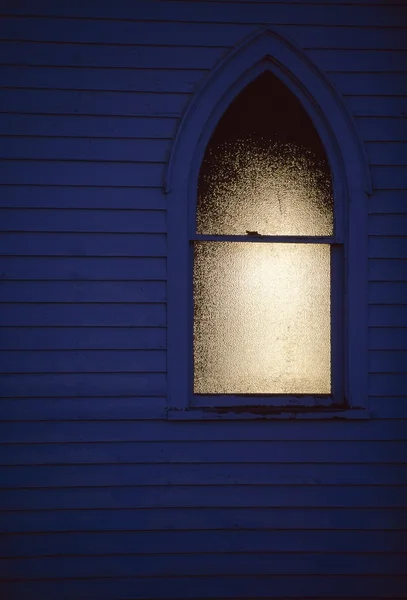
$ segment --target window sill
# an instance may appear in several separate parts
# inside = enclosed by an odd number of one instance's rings
[[[310,409],[302,408],[281,408],[246,406],[231,407],[191,408],[183,410],[171,408],[167,412],[167,419],[177,421],[189,421],[206,420],[210,421],[229,420],[365,420],[370,419],[370,411],[365,408],[347,408],[343,409],[321,408],[314,408]]]

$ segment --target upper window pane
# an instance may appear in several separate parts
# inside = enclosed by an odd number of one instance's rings
[[[324,148],[310,118],[294,94],[274,75],[266,72],[246,87],[225,112],[208,144],[200,172],[198,186],[197,233],[211,235],[245,235],[249,232],[256,232],[263,235],[297,235],[312,236],[333,235],[333,197],[331,175]]]

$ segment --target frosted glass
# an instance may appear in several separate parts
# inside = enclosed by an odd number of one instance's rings
[[[253,231],[263,235],[331,235],[333,231],[333,200],[330,177],[312,152],[300,146],[247,137],[222,143],[208,148],[202,167],[201,182],[198,193],[197,230],[198,234],[212,234],[246,235],[247,231]]]
[[[270,73],[264,73],[246,87],[229,106],[221,118],[207,146],[201,167],[198,184],[197,233],[213,235],[245,235],[247,231],[255,231],[263,235],[331,235],[333,231],[333,195],[330,169],[325,150],[311,119],[298,99],[276,76]]]
[[[194,392],[200,394],[327,394],[331,392],[330,338],[330,246],[320,244],[287,244],[212,242],[195,242],[194,247]]]

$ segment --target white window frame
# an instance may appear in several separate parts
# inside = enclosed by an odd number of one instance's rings
[[[167,197],[168,254],[167,319],[168,417],[172,419],[299,418],[364,418],[368,417],[367,388],[368,369],[367,316],[368,305],[367,232],[367,197],[371,192],[371,181],[365,153],[353,120],[341,98],[330,83],[301,50],[274,31],[266,28],[249,37],[220,63],[194,95],[180,124],[169,161],[165,186]],[[331,168],[334,193],[337,243],[344,244],[344,281],[342,298],[333,298],[333,317],[335,329],[332,346],[334,375],[332,397],[328,403],[311,395],[304,396],[286,395],[280,397],[249,395],[242,397],[230,396],[227,402],[214,396],[200,396],[198,404],[193,393],[192,324],[193,317],[191,241],[195,236],[195,228],[198,174],[207,144],[221,117],[233,100],[248,84],[265,71],[271,71],[296,95],[311,118],[324,146]],[[341,278],[340,269],[333,265],[334,277]],[[343,308],[343,321],[338,317]]]

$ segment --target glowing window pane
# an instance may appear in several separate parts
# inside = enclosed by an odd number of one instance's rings
[[[312,244],[286,244],[211,242],[195,242],[194,247],[194,392],[200,394],[327,394],[331,392],[330,343],[330,245]]]
[[[215,235],[237,234],[245,235],[247,231],[255,231],[264,235],[331,235],[333,231],[333,196],[330,170],[324,148],[311,120],[299,101],[284,84],[271,74],[264,74],[246,88],[230,106],[221,119],[207,147],[200,172],[198,187],[197,233]]]

